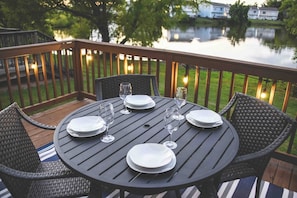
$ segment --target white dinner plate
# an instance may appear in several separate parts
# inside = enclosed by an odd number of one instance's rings
[[[99,130],[92,131],[87,133],[86,132],[80,133],[82,132],[78,132],[71,130],[68,126],[66,129],[69,135],[73,136],[74,137],[79,137],[83,138],[86,137],[90,137],[98,135],[102,133],[106,130],[106,126],[101,127]]]
[[[99,116],[85,116],[83,117],[75,118],[71,120],[67,127],[68,128],[75,132],[79,132],[82,133],[86,132],[86,133],[98,131],[100,129],[104,126],[104,120]]]
[[[147,168],[160,168],[165,166],[169,164],[172,160],[172,150],[162,144],[152,143],[146,143],[142,144],[139,144],[132,147],[129,151],[129,155],[132,162],[136,165],[140,167]]]
[[[128,104],[135,107],[142,107],[148,105],[153,101],[150,96],[146,95],[128,95],[125,100],[126,104]]]
[[[212,128],[220,126],[223,124],[223,121],[221,120],[215,123],[211,124],[205,124],[195,121],[196,120],[192,118],[190,114],[190,113],[186,115],[186,118],[188,122],[195,126],[202,128]]]
[[[126,106],[131,109],[139,110],[143,110],[148,109],[155,107],[156,104],[155,101],[152,100],[152,102],[144,106],[136,106],[126,103]]]
[[[189,113],[192,119],[193,119],[198,123],[200,123],[204,125],[212,125],[221,121],[222,120],[220,115],[217,113],[211,110],[207,110],[203,109],[201,110],[194,110]]]
[[[129,152],[128,153],[126,157],[126,160],[129,167],[134,170],[141,173],[154,174],[163,173],[173,169],[175,167],[176,163],[176,157],[172,150],[172,159],[170,163],[165,166],[157,168],[146,168],[139,166],[138,166],[132,162]]]
[[[155,169],[141,167],[134,164],[130,158],[128,154],[126,157],[126,159],[127,163],[130,168],[136,171],[141,173],[154,174],[163,173],[173,169],[175,167],[176,163],[176,158],[174,154],[171,161],[168,165],[167,165],[163,167],[159,168],[153,168]]]

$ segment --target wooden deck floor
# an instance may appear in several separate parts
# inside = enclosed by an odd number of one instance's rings
[[[274,159],[272,159],[266,169],[263,179],[276,185],[282,187],[292,190],[297,192],[297,166],[281,161]],[[76,109],[92,102],[91,100],[85,100],[81,101],[76,101],[70,102],[46,111],[32,115],[31,117],[40,122],[51,125],[57,125],[65,116],[71,112]],[[53,131],[46,131],[37,129],[31,126],[25,125],[33,142],[36,148],[51,142],[53,141]]]

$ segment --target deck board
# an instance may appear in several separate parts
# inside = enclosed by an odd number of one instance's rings
[[[294,166],[293,169],[292,174],[290,180],[290,184],[289,189],[293,190],[293,191],[297,192],[297,166]]]
[[[67,115],[76,109],[77,109],[83,106],[92,102],[92,100],[84,100],[80,101],[72,101],[70,102],[45,111],[43,112],[38,113],[31,116],[33,119],[39,122],[50,125],[58,125],[59,122]],[[54,131],[48,130],[39,129],[33,126],[26,124],[25,125],[30,137],[32,140],[35,147],[37,148],[53,141],[53,135]]]
[[[290,176],[294,165],[286,163],[281,161],[279,161],[279,163],[274,180],[275,180],[274,182],[279,184],[279,186],[284,187],[288,187],[290,182]]]
[[[263,176],[263,180],[267,181],[281,187],[283,187],[297,192],[297,166],[275,159],[271,159],[267,167]],[[32,115],[31,117],[36,120],[45,124],[52,125],[57,125],[66,115],[79,108],[83,106],[92,102],[92,100],[84,100],[80,101],[73,101],[66,104],[61,105],[43,112]],[[49,131],[41,130],[31,126],[25,125],[31,138],[35,147],[37,148],[53,141],[53,131]]]

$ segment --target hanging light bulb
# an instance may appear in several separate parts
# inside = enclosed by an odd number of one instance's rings
[[[91,54],[89,52],[86,56],[86,58],[87,62],[93,61],[92,60],[93,58]]]
[[[132,72],[133,70],[133,64],[129,64],[127,67],[128,72]]]
[[[38,67],[38,66],[35,55],[34,54],[31,60],[32,61],[28,60],[31,62],[30,66],[30,70],[31,69],[35,71]]]
[[[185,73],[183,79],[184,87],[187,87],[188,86],[189,76],[189,66],[187,65],[185,65]]]
[[[133,68],[134,70],[133,66],[133,62],[132,57],[128,55],[126,61],[127,69],[128,73],[133,73]]]
[[[183,80],[184,85],[186,86],[188,83],[188,75],[184,75]]]
[[[36,61],[33,61],[31,65],[30,64],[30,68],[33,70],[36,70],[37,69],[37,65]]]
[[[260,99],[265,99],[267,96],[267,92],[266,87],[265,87],[262,92],[260,96],[262,98]]]

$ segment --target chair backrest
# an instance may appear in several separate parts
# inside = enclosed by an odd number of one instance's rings
[[[231,100],[235,105],[232,109],[232,113],[230,121],[237,131],[239,136],[240,142],[239,152],[238,155],[242,155],[259,151],[269,145],[271,148],[271,152],[278,148],[287,138],[290,134],[296,131],[296,122],[287,115],[272,105],[253,97],[240,93],[236,93]]]
[[[147,95],[159,95],[159,93],[156,78],[154,75],[134,74],[130,74],[132,75],[120,75],[107,77],[99,78],[95,80],[95,89],[97,100],[101,100],[114,97],[118,97],[119,95],[119,86],[121,82],[130,82],[132,85],[132,94],[134,95],[138,94]]]
[[[21,116],[19,112],[20,108],[15,102],[13,104],[4,109],[0,113],[0,163],[8,167],[18,170],[31,172],[35,172],[36,168],[40,163],[40,159],[36,150],[22,123]],[[17,179],[7,175],[1,174],[0,176],[2,180],[10,192],[14,197],[24,197],[27,193],[30,186],[30,182],[28,181]],[[22,196],[14,194],[14,189],[17,189],[17,192],[23,192]]]

